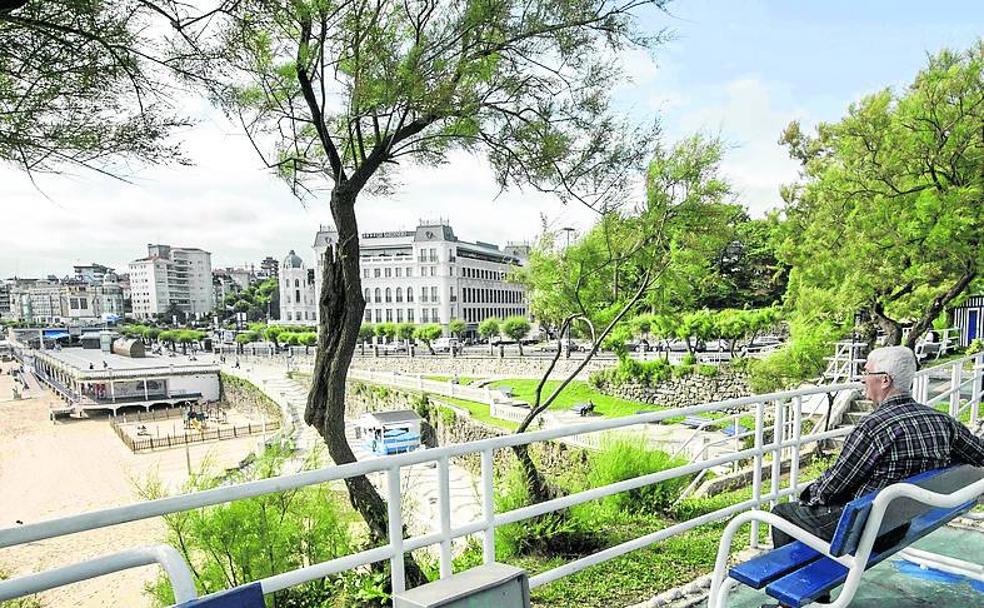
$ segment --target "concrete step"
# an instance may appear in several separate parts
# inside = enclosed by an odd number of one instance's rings
[[[864,418],[870,414],[870,412],[859,412],[853,411],[847,413],[845,418],[846,422],[850,424],[855,425],[859,424]]]
[[[875,405],[872,401],[865,399],[858,399],[852,402],[851,411],[858,412],[871,412],[875,410]]]

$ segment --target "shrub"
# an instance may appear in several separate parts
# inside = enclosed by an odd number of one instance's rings
[[[673,378],[682,378],[691,375],[695,369],[695,365],[692,363],[682,363],[679,365],[672,367],[672,374]]]
[[[571,518],[565,511],[549,513],[504,526],[496,529],[496,548],[497,560],[501,561],[518,556],[534,554],[543,554],[552,556],[578,552],[592,538],[591,525],[581,527],[581,522]],[[514,464],[500,480],[495,493],[495,511],[499,513],[521,508],[532,504],[524,474],[518,463]]]
[[[710,364],[700,364],[696,366],[696,372],[700,375],[706,377],[715,377],[719,374],[719,370],[717,366]]]
[[[826,358],[832,353],[832,346],[842,333],[839,328],[829,323],[809,324],[802,322],[793,322],[791,326],[791,340],[764,359],[752,361],[749,365],[749,384],[753,391],[763,393],[781,390],[798,383],[819,376],[827,366]]]
[[[975,354],[984,350],[984,342],[979,338],[975,338],[968,346],[965,352],[968,355]]]
[[[692,353],[686,353],[681,360],[681,365],[692,365],[696,364],[697,360],[696,356]]]
[[[589,455],[589,471],[586,482],[588,487],[599,487],[685,465],[685,460],[671,457],[667,453],[649,448],[644,437],[623,437],[608,439],[600,450]],[[620,512],[639,513],[655,513],[665,511],[679,495],[689,482],[691,476],[687,475],[648,485],[626,492],[622,492],[602,499],[595,504],[588,503],[572,508],[572,515],[586,526],[591,526],[591,520],[598,516],[597,509],[610,515]]]

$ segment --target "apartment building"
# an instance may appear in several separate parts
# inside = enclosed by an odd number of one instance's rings
[[[133,314],[136,318],[145,319],[167,311],[172,307],[192,318],[199,318],[210,312],[214,306],[214,294],[212,278],[211,253],[200,249],[148,244],[148,256],[129,263],[130,285]]]

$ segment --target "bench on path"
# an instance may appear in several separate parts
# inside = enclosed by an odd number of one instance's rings
[[[748,511],[734,518],[725,529],[719,548],[708,608],[725,608],[731,586],[738,582],[756,589],[765,588],[767,594],[786,607],[801,608],[843,584],[844,588],[835,602],[826,605],[840,607],[849,605],[864,572],[973,508],[979,496],[984,493],[984,470],[966,464],[925,472],[854,500],[846,504],[830,544],[774,514],[762,511]],[[733,567],[724,575],[734,535],[741,526],[754,520],[775,526],[798,540]],[[904,535],[894,546],[873,550],[876,537],[907,525]]]
[[[512,398],[514,395],[512,387],[508,386],[501,386],[497,388],[498,392],[505,398]]]
[[[709,424],[713,422],[713,419],[707,417],[695,415],[685,417],[681,424],[691,428],[698,428],[702,427],[706,428]]]
[[[594,414],[595,404],[592,402],[581,402],[573,405],[570,409],[570,411],[575,413],[582,417],[588,416]]]
[[[749,432],[749,429],[735,422],[731,425],[725,427],[719,430],[726,436],[731,437],[738,435],[741,436]]]

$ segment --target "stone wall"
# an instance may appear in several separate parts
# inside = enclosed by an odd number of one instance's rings
[[[408,375],[441,375],[450,376],[456,373],[460,376],[471,377],[485,377],[496,376],[526,378],[539,377],[545,372],[550,363],[550,359],[537,357],[513,357],[501,359],[497,357],[460,357],[452,358],[448,356],[434,357],[380,356],[378,358],[368,356],[354,358],[352,366],[356,368],[375,371],[396,371]],[[559,359],[551,377],[558,380],[573,371],[582,362],[579,358]],[[577,377],[585,381],[590,373],[616,364],[612,359],[602,360],[593,359]]]
[[[241,412],[258,417],[262,414],[268,418],[281,419],[281,408],[258,387],[246,380],[224,373],[220,373],[220,405],[227,407],[234,407]]]
[[[509,434],[506,430],[477,421],[462,410],[431,395],[426,406],[421,403],[420,396],[414,393],[360,382],[348,382],[346,398],[346,417],[357,417],[369,411],[412,409],[423,415],[426,421],[422,428],[423,442],[429,447],[443,446],[477,441]],[[534,458],[548,477],[570,473],[573,467],[586,467],[587,460],[586,451],[555,442],[534,444],[530,449]],[[494,452],[495,469],[500,473],[507,471],[516,460],[510,449],[499,449]],[[480,456],[475,454],[454,458],[455,462],[477,477],[481,474]]]
[[[628,383],[617,385],[606,384],[598,389],[608,395],[655,405],[661,405],[671,407],[683,407],[696,404],[750,396],[752,392],[748,385],[748,373],[721,365],[716,376],[704,376],[695,372],[683,377],[671,379],[654,386],[648,386],[637,383]]]

